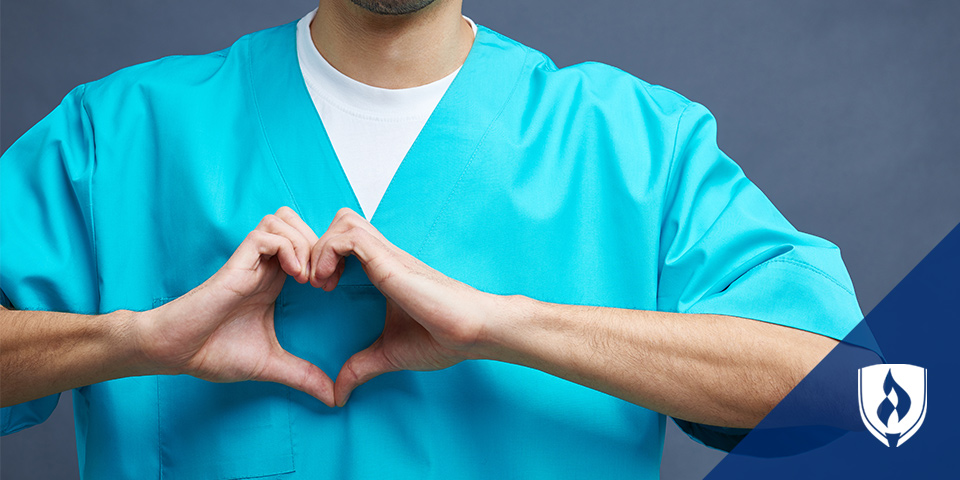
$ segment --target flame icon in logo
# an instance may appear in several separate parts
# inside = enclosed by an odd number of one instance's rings
[[[894,379],[892,375],[892,370],[888,370],[886,377],[883,384],[883,391],[886,396],[877,409],[878,416],[888,429],[893,430],[898,426],[899,422],[909,410],[911,402],[908,394]],[[895,445],[899,434],[888,434],[887,435],[889,441]]]
[[[880,364],[859,369],[859,383],[858,387],[861,417],[870,432],[880,441],[890,447],[896,447],[902,444],[915,433],[924,420],[926,412],[926,369],[912,365],[898,364]]]

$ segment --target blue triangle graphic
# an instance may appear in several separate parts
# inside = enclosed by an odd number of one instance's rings
[[[707,475],[706,480],[745,479],[834,479],[857,478],[884,479],[923,478],[957,478],[955,459],[960,443],[957,436],[960,416],[949,413],[956,410],[941,407],[960,401],[960,359],[956,342],[960,337],[960,280],[960,228],[958,224],[870,313],[736,448]],[[906,363],[926,368],[928,372],[928,412],[922,425],[912,437],[894,447],[887,447],[867,431],[859,414],[857,368],[883,362],[874,352],[881,352],[886,363]]]

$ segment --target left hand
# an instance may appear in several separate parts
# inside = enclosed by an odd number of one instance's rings
[[[350,357],[342,367],[335,382],[335,402],[342,407],[356,387],[383,373],[402,370],[439,370],[476,356],[475,351],[487,321],[497,312],[498,296],[485,293],[443,275],[387,241],[368,221],[350,209],[340,209],[327,231],[312,248],[310,281],[313,286],[329,291],[335,288],[343,272],[345,256],[354,255],[359,259],[368,277],[387,299],[385,323],[382,334],[372,345]]]

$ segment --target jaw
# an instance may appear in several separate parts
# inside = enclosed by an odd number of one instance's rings
[[[351,0],[352,3],[370,12],[382,15],[404,15],[418,12],[434,3],[437,0]]]

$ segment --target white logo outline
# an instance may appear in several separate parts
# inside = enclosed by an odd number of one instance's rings
[[[927,408],[927,369],[907,364],[878,364],[858,369],[858,405],[861,418],[868,431],[882,443],[890,448],[902,445],[917,432],[925,419]],[[908,403],[912,397],[913,401],[901,418],[897,407],[898,403],[897,389],[905,395]],[[895,409],[885,421],[879,418],[879,413],[873,414],[885,400]],[[891,392],[887,392],[887,383],[878,378],[889,378],[893,386]],[[907,423],[906,428],[900,429],[901,423]],[[890,421],[895,418],[895,426],[891,426]],[[869,384],[865,393],[865,382]],[[922,397],[922,402],[917,400]],[[870,403],[869,407],[864,403]]]

